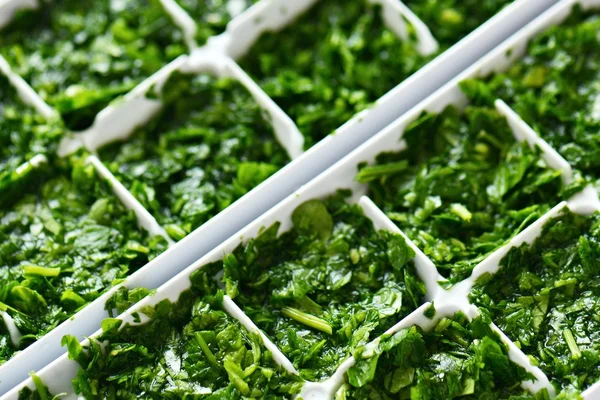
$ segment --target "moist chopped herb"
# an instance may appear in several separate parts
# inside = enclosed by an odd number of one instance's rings
[[[196,39],[199,44],[203,44],[212,36],[222,33],[230,21],[250,6],[260,0],[175,0],[197,23]]]
[[[368,183],[370,197],[434,262],[442,274],[449,278],[450,282],[456,282],[470,275],[472,268],[491,252],[498,248],[559,202],[562,188],[560,172],[549,168],[538,155],[525,144],[516,142],[505,120],[494,109],[481,107],[467,107],[463,114],[451,106],[439,114],[425,113],[407,127],[402,138],[408,147],[400,152],[379,154],[375,166],[363,166],[357,176],[359,181]]]
[[[551,27],[534,38],[529,44],[526,55],[505,72],[496,74],[484,79],[473,79],[463,83],[466,92],[474,102],[490,104],[497,98],[503,99],[535,130],[575,168],[588,178],[597,181],[600,177],[600,111],[598,70],[600,70],[600,50],[597,33],[600,28],[599,10],[584,11],[579,7],[575,7],[567,20],[560,25]]]
[[[30,172],[28,169],[16,171],[18,167],[38,154],[50,157],[56,150],[56,146],[63,132],[61,124],[57,119],[46,120],[33,109],[21,101],[17,92],[5,76],[0,74],[0,205],[8,200],[14,198],[13,194],[19,191],[22,179]]]
[[[144,298],[155,293],[155,290],[149,290],[146,288],[140,287],[132,289],[128,289],[122,285],[105,303],[105,307],[110,317],[115,317],[123,313],[132,306],[140,301]]]
[[[512,3],[512,0],[406,0],[402,1],[426,24],[443,49],[450,47],[479,26],[485,21],[491,18],[506,5]]]
[[[102,322],[104,333],[97,339],[91,339],[90,346],[85,348],[80,345],[75,337],[69,336],[63,337],[63,345],[67,346],[70,358],[77,361],[81,367],[73,384],[76,393],[88,399],[113,398],[118,392],[118,398],[141,398],[255,399],[292,399],[302,386],[299,378],[285,373],[275,364],[272,354],[263,346],[261,337],[248,331],[222,310],[222,291],[217,291],[213,296],[203,292],[204,283],[182,293],[175,304],[165,300],[142,311],[151,319],[144,324],[126,324],[119,330],[122,320],[108,319]],[[101,346],[102,341],[109,341],[104,350]]]
[[[293,229],[278,235],[279,222],[268,228],[261,235],[238,248],[206,271],[224,270],[225,291],[274,342],[299,370],[302,378],[313,381],[322,380],[332,375],[338,365],[350,355],[351,349],[375,338],[419,306],[425,293],[424,285],[416,275],[411,259],[415,255],[401,236],[384,231],[375,231],[372,222],[364,216],[360,207],[346,203],[343,198],[349,193],[342,192],[323,201],[312,200],[301,205],[293,212]]]
[[[139,129],[124,143],[118,142],[100,151],[101,157],[116,176],[130,189],[133,194],[157,219],[162,224],[173,239],[179,240],[228,206],[285,165],[289,158],[285,151],[275,138],[272,127],[261,109],[249,92],[238,82],[231,79],[217,79],[205,74],[191,76],[175,74],[166,83],[162,98],[166,104],[162,112],[149,124]]]
[[[20,12],[11,24],[0,32],[0,52],[9,62],[14,70],[26,80],[40,94],[43,99],[58,110],[69,128],[78,130],[88,127],[97,113],[115,98],[127,92],[143,79],[149,76],[175,57],[186,52],[182,33],[173,23],[164,10],[159,0],[96,0],[92,2],[77,0],[59,0],[51,3],[43,0],[38,10]]]
[[[600,214],[584,217],[565,211],[562,215],[547,222],[540,237],[532,243],[513,248],[500,262],[501,268],[494,276],[485,275],[471,294],[471,301],[489,310],[494,321],[526,354],[530,355],[551,380],[558,390],[573,391],[582,391],[600,379]]]
[[[429,58],[419,56],[412,40],[402,41],[383,23],[380,7],[361,0],[322,0],[281,32],[269,32],[262,35],[239,63],[294,121],[306,138],[305,147],[311,146],[339,127],[356,113],[366,108],[374,101],[425,64]]]
[[[36,374],[32,372],[30,376],[34,383],[35,387],[33,391],[27,387],[26,387],[19,392],[19,400],[58,400],[64,395],[61,394],[54,396],[50,393],[47,387],[43,382]]]
[[[391,336],[384,336],[374,350],[365,352],[365,348],[359,348],[355,351],[356,363],[347,373],[348,382],[340,388],[337,398],[348,399],[386,399],[390,398],[431,400],[460,398],[465,399],[545,399],[548,393],[544,391],[535,396],[520,387],[520,382],[532,378],[523,368],[509,359],[507,346],[502,343],[498,335],[491,330],[489,317],[484,315],[469,322],[463,313],[457,313],[451,318],[442,318],[431,332],[425,332],[417,326],[402,330]]]
[[[103,293],[106,289],[144,265],[166,247],[164,239],[150,238],[138,227],[135,215],[126,209],[113,194],[108,184],[96,176],[94,169],[80,158],[62,159],[35,171],[14,205],[0,207],[0,313],[0,364],[44,335]],[[11,328],[7,318],[13,322],[21,335],[16,344],[10,339]]]
[[[240,61],[241,65],[294,121],[306,138],[305,147],[309,147],[331,133],[359,112],[366,108],[391,89],[425,65],[434,55],[424,57],[416,52],[414,35],[411,31],[411,39],[402,41],[386,25],[381,17],[381,7],[364,0],[322,0],[293,23],[280,32],[264,33]],[[468,24],[461,24],[461,29],[452,34],[440,29],[443,35],[440,48],[440,52],[456,42],[469,30],[485,21],[496,7],[487,5],[482,8],[478,2],[469,1],[467,5],[452,7],[448,3],[439,8],[440,12],[462,12],[468,15]],[[431,4],[422,4],[417,10],[427,16],[436,13]],[[439,23],[428,18],[435,26]]]

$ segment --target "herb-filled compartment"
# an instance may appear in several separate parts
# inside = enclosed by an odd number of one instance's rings
[[[136,216],[121,204],[108,183],[98,176],[93,166],[87,162],[83,154],[66,159],[52,160],[41,168],[33,168],[20,185],[18,195],[3,199],[0,214],[1,257],[0,278],[0,307],[2,315],[0,350],[0,363],[6,362],[18,352],[43,336],[157,255],[167,246],[163,238],[157,237],[151,238],[139,227]]]

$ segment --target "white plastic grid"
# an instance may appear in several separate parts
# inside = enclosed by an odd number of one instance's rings
[[[82,143],[71,141],[64,141],[62,148],[65,155],[81,144],[93,150],[110,141],[104,136],[109,132],[113,135],[112,140],[128,135],[136,127],[146,121],[159,109],[160,105],[145,98],[143,94],[153,84],[163,80],[178,67],[185,69],[184,64],[191,65],[197,63],[206,66],[205,61],[215,56],[217,52],[224,53],[233,56],[233,44],[240,52],[242,40],[249,37],[243,21],[256,23],[251,17],[260,12],[261,7],[278,11],[274,16],[275,20],[282,21],[280,11],[285,2],[275,0],[263,0],[232,21],[223,37],[229,37],[229,40],[214,38],[205,49],[196,50],[188,61],[176,60],[145,81],[130,93],[120,105],[111,105],[99,114],[93,127],[84,133]],[[424,54],[435,51],[437,45],[425,25],[416,18],[401,2],[394,0],[375,0],[383,6],[385,24],[392,24],[391,29],[401,36],[406,32],[405,19],[412,23],[417,32],[419,50]],[[148,229],[151,233],[165,235],[164,231],[155,220],[116,179],[102,164],[97,158],[91,156],[90,161],[101,175],[113,183],[117,195],[126,205],[135,211],[141,226]],[[191,38],[195,30],[194,23],[173,0],[161,0],[167,12],[176,20],[176,24],[184,31],[188,45],[192,49],[196,47]],[[267,109],[275,105],[236,64],[232,63],[229,67],[229,73],[238,78],[253,94],[262,107]],[[27,98],[45,115],[50,116],[53,112],[20,77],[14,76],[15,86],[20,87],[20,92]],[[4,376],[3,371],[10,371],[10,375],[20,373],[15,371],[34,368],[26,361],[21,363],[13,362],[18,358],[25,359],[27,350],[0,368],[0,375]],[[275,106],[271,113],[275,121],[282,121],[281,129],[277,129],[277,123],[273,123],[281,141],[279,133],[296,129],[292,122]],[[154,279],[131,279],[131,284],[156,287],[158,283],[173,275],[163,271],[161,279],[160,274]],[[35,6],[35,0],[8,0],[0,4],[0,8],[5,6],[15,8]],[[69,321],[54,332],[53,338],[57,345],[63,333],[71,332],[66,327],[74,321]],[[290,145],[286,147],[293,159],[301,153],[290,149],[302,147],[296,135]],[[45,338],[30,346],[32,355],[35,347],[42,349],[48,346],[52,347],[52,341]],[[104,315],[98,312],[103,305],[96,303],[95,307],[89,306],[82,315]],[[5,383],[11,379],[1,379],[0,384],[0,394],[5,389]],[[219,41],[229,45],[219,50],[215,46]],[[292,20],[299,12],[287,14],[287,22]],[[315,0],[304,1],[306,8]],[[354,119],[360,123],[360,119],[368,112]],[[80,335],[81,329],[76,329],[73,333]],[[167,256],[166,252],[161,264],[166,264],[165,260]],[[404,18],[398,18],[396,12],[401,13]],[[236,25],[238,34],[229,33],[235,31]],[[295,134],[289,134],[292,139]],[[106,296],[115,291],[111,290]],[[171,256],[175,253],[170,251]],[[255,39],[260,35],[256,34]]]
[[[457,86],[458,81],[484,70],[480,64],[443,88],[434,96],[351,154],[343,161],[323,174],[251,225],[246,228],[159,289],[157,295],[147,299],[122,315],[126,321],[132,312],[167,297],[173,300],[190,285],[186,280],[191,272],[205,264],[220,259],[224,253],[230,252],[245,239],[257,235],[261,226],[268,226],[277,220],[282,222],[282,229],[288,229],[291,225],[290,216],[293,209],[308,198],[323,197],[340,187],[351,187],[354,193],[353,201],[358,201],[367,216],[373,221],[376,228],[400,232],[391,221],[366,197],[360,197],[367,188],[353,180],[357,165],[362,161],[373,161],[376,155],[383,150],[399,150],[405,147],[405,143],[398,140],[398,134],[424,110],[440,111],[450,103],[463,108],[467,102]],[[477,315],[477,309],[469,303],[467,296],[476,279],[486,272],[492,273],[498,270],[500,261],[510,248],[526,242],[530,243],[540,235],[544,224],[567,206],[574,212],[585,213],[600,210],[597,194],[592,188],[586,188],[584,192],[558,205],[475,267],[471,277],[446,291],[437,283],[443,280],[430,260],[410,242],[416,254],[414,263],[427,288],[427,300],[436,303],[436,318],[450,315],[461,309],[470,319]],[[505,115],[516,139],[541,148],[543,157],[548,163],[560,169],[566,182],[570,179],[570,168],[566,161],[540,138],[505,104],[497,102],[498,110]],[[499,333],[503,341],[509,345],[509,355],[512,360],[522,365],[538,379],[534,382],[530,381],[522,383],[525,388],[535,391],[545,387],[554,395],[554,390],[548,379],[539,368],[532,366],[528,357],[493,324],[493,329]],[[310,383],[304,386],[303,399],[330,399],[341,383],[345,371],[351,366],[353,361],[350,357],[340,367],[330,380],[320,383]],[[432,321],[423,318],[422,314],[429,302],[391,328],[391,332],[416,324],[427,330],[436,323]],[[52,385],[53,379],[58,379],[57,372],[74,369],[64,363],[73,363],[64,356],[40,372],[40,376]],[[594,399],[596,385],[584,393],[585,399]],[[553,9],[554,13],[566,10],[572,5],[572,1]],[[230,303],[229,310],[235,316],[239,311],[231,300],[225,300]],[[499,50],[487,57],[488,65],[501,54]],[[277,356],[279,363],[290,370],[290,362]],[[245,326],[252,330],[257,329],[247,320]],[[62,387],[54,390],[66,390]],[[532,28],[540,28],[534,24]]]

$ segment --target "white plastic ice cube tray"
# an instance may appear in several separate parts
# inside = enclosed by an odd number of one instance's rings
[[[302,154],[299,134],[291,122],[235,63],[222,60],[223,69],[208,66],[203,60],[219,54],[223,56],[239,56],[257,39],[261,31],[291,23],[295,16],[315,2],[304,0],[291,3],[280,0],[262,0],[230,22],[226,33],[211,39],[207,49],[198,49],[193,40],[196,28],[194,21],[172,0],[160,1],[182,31],[193,54],[174,61],[146,80],[125,97],[125,101],[108,107],[98,115],[93,127],[84,134],[83,144],[92,149],[117,138],[127,136],[136,126],[145,122],[161,105],[142,96],[153,84],[163,82],[175,68],[207,68],[218,74],[229,69],[231,73],[249,88],[259,103],[273,115],[278,137],[286,147],[294,160],[279,172],[127,279],[123,284],[129,288],[141,286],[155,288],[172,277],[303,184],[331,165],[488,51],[556,1],[552,0],[517,0],[464,39],[385,95],[370,109],[356,116],[337,131]],[[65,351],[60,346],[61,337],[68,333],[81,338],[92,333],[107,314],[104,310],[104,302],[117,289],[114,288],[24,351],[0,367],[0,394],[4,393],[26,377],[29,371],[40,369]],[[424,25],[398,0],[375,0],[384,6],[385,21],[393,31],[402,36],[405,22],[391,11],[398,11],[418,29],[420,51],[426,53],[432,51],[435,44]],[[136,212],[141,225],[152,233],[166,235],[156,221],[95,157],[89,158],[100,174],[111,182],[121,201]],[[54,112],[25,82],[11,71],[4,59],[0,59],[0,71],[9,77],[24,99],[43,115],[50,117]],[[38,0],[0,0],[0,27],[6,25],[18,9],[39,7]],[[61,148],[66,154],[80,143],[76,141],[65,141]],[[283,4],[287,12],[284,19],[281,13]],[[289,138],[288,144],[281,136]]]
[[[379,152],[401,150],[406,144],[400,139],[405,127],[417,118],[423,111],[438,112],[451,104],[462,108],[468,103],[458,86],[458,82],[467,78],[505,69],[523,54],[530,38],[551,25],[558,24],[568,16],[573,5],[578,3],[585,7],[600,6],[600,0],[586,1],[564,0],[538,18],[478,62],[342,160],[205,256],[159,289],[158,293],[132,308],[122,315],[125,320],[129,320],[131,312],[165,298],[176,299],[180,293],[189,286],[189,274],[206,263],[218,260],[226,253],[231,251],[240,243],[256,235],[261,227],[270,225],[276,221],[282,221],[282,231],[290,227],[290,215],[294,208],[308,199],[325,197],[339,188],[349,188],[353,190],[353,201],[358,201],[367,216],[374,221],[376,228],[398,231],[394,224],[366,197],[361,197],[366,191],[366,187],[354,180],[358,164],[365,162],[372,163]],[[600,209],[597,193],[591,188],[586,188],[583,192],[558,205],[475,267],[471,277],[446,291],[436,283],[442,279],[431,261],[411,244],[416,251],[415,264],[428,290],[427,300],[436,302],[436,318],[451,315],[458,310],[463,310],[470,317],[475,317],[477,309],[468,303],[467,294],[476,279],[484,273],[497,271],[501,259],[512,248],[526,242],[530,243],[541,234],[542,226],[567,206],[575,213],[588,214]],[[496,106],[507,118],[517,140],[525,140],[531,145],[539,146],[547,163],[562,171],[563,178],[567,183],[572,177],[572,172],[565,160],[544,141],[503,102],[497,101]],[[71,394],[70,383],[77,366],[64,355],[38,373],[55,393],[65,391]],[[312,383],[305,385],[303,394],[305,399],[330,399],[334,389],[339,385],[343,372],[354,362],[350,357],[331,379],[321,384]],[[530,364],[529,359],[502,333],[501,338],[509,345],[511,359],[526,367],[538,380],[523,383],[525,387],[535,391],[545,387],[554,392],[545,375]],[[396,330],[415,324],[427,329],[436,323],[422,318],[423,310],[427,307],[428,302],[391,329]],[[600,399],[600,384],[595,384],[584,392],[585,399]],[[29,379],[2,399],[15,399],[19,390],[25,385],[34,388]],[[279,355],[280,364],[289,369],[289,364]]]

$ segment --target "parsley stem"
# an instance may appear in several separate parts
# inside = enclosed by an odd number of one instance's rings
[[[206,357],[210,364],[217,368],[221,368],[220,367],[214,355],[208,346],[206,342],[199,331],[194,333],[195,338]]]
[[[313,328],[331,335],[332,333],[332,329],[331,325],[324,320],[291,307],[284,307],[281,311],[283,315],[293,319],[298,322]]]
[[[566,329],[562,332],[565,339],[574,359],[578,359],[581,357],[581,353],[572,333],[569,329]]]

